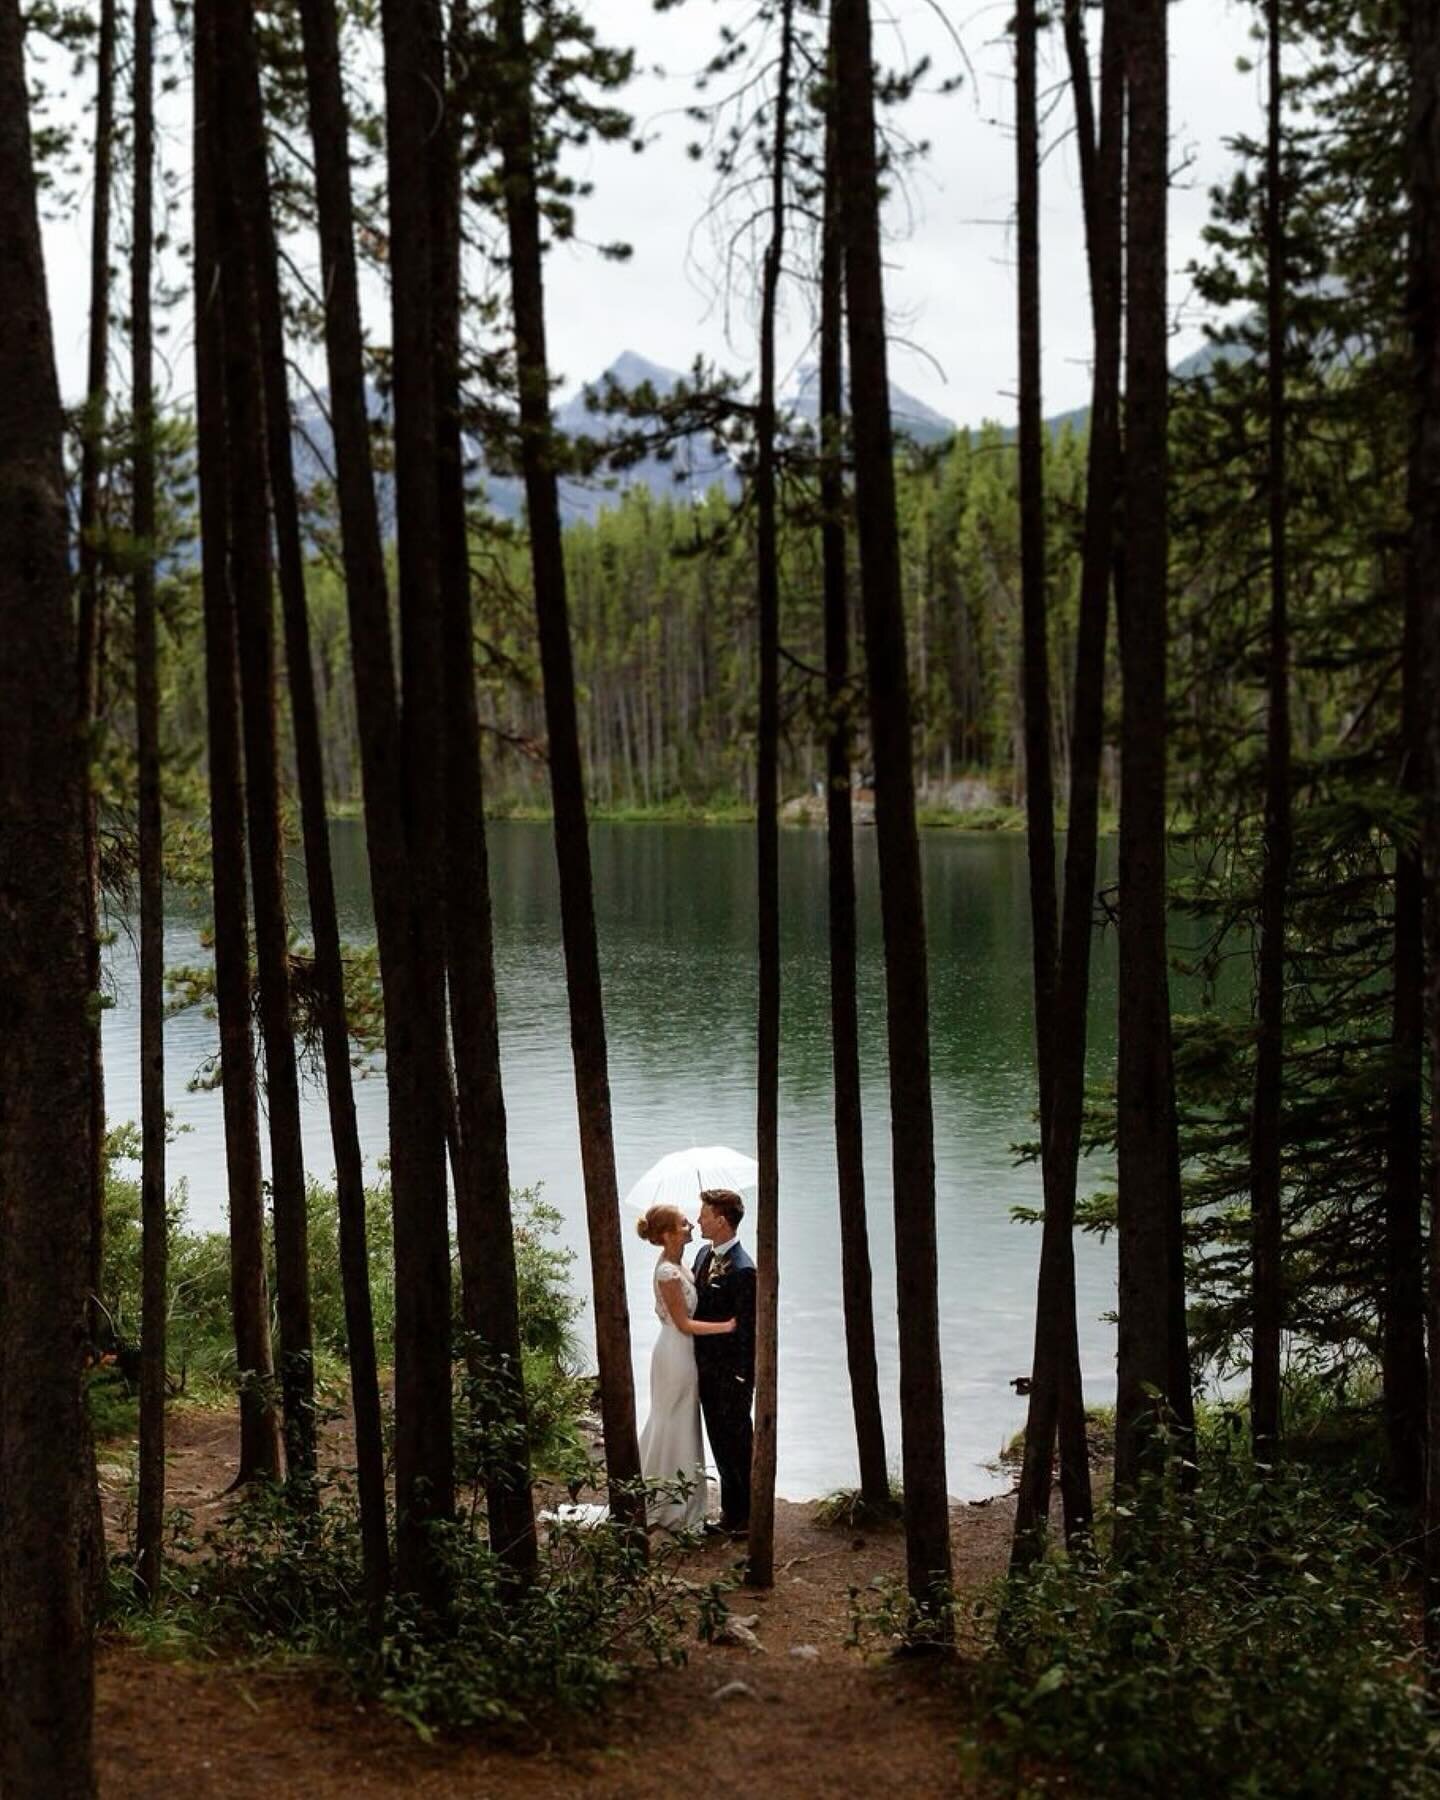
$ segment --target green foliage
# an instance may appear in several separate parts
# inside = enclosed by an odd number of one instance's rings
[[[583,1305],[568,1285],[573,1254],[555,1245],[560,1218],[535,1189],[517,1193],[512,1201],[531,1462],[537,1471],[571,1478],[587,1460],[574,1422],[588,1399],[572,1327]],[[172,1195],[169,1210],[167,1353],[171,1392],[201,1404],[229,1405],[235,1393],[235,1350],[231,1315],[229,1243],[224,1231],[195,1231],[187,1225],[183,1187]],[[112,1131],[107,1142],[106,1210],[102,1297],[113,1327],[118,1360],[100,1365],[89,1378],[92,1416],[99,1437],[123,1436],[134,1430],[134,1353],[140,1338],[141,1238],[139,1183],[122,1166],[139,1155],[138,1136],[132,1125]],[[317,1365],[323,1383],[340,1384],[346,1377],[348,1350],[339,1249],[338,1201],[334,1189],[312,1180],[308,1192],[312,1323]],[[378,1354],[383,1365],[394,1353],[394,1272],[389,1184],[382,1179],[366,1191],[370,1291]],[[272,1244],[267,1240],[271,1294],[275,1291]],[[458,1264],[455,1307],[459,1317]]]
[[[85,1373],[85,1391],[92,1431],[97,1444],[134,1439],[139,1427],[138,1389],[113,1361],[103,1360]]]
[[[574,1253],[554,1245],[561,1217],[533,1188],[514,1198],[516,1266],[525,1398],[525,1453],[533,1474],[580,1484],[594,1472],[577,1423],[591,1401],[591,1383],[582,1370],[573,1326],[584,1305],[568,1284]],[[510,1411],[503,1402],[509,1374],[472,1355],[465,1332],[457,1328],[457,1356],[465,1370],[458,1383],[455,1411],[460,1478],[478,1480],[488,1462],[519,1446],[495,1441],[495,1420]],[[459,1288],[457,1267],[455,1305],[459,1317]]]
[[[589,1529],[551,1524],[535,1581],[520,1593],[508,1585],[503,1565],[464,1524],[442,1528],[437,1534],[452,1575],[454,1602],[443,1622],[391,1600],[379,1633],[370,1630],[363,1607],[359,1521],[354,1496],[342,1477],[331,1498],[312,1514],[298,1513],[279,1488],[260,1485],[234,1507],[225,1524],[194,1544],[179,1518],[177,1555],[169,1559],[159,1629],[171,1651],[207,1649],[267,1658],[300,1657],[316,1661],[360,1698],[376,1700],[426,1734],[438,1727],[517,1726],[559,1711],[590,1712],[635,1671],[681,1663],[698,1631],[712,1629],[724,1605],[720,1584],[693,1585],[679,1573],[680,1546],[657,1538],[648,1557],[630,1536],[605,1526]],[[122,1624],[147,1634],[158,1628],[133,1614],[132,1584],[116,1580],[113,1599]]]
[[[234,1343],[230,1307],[229,1241],[222,1232],[194,1232],[186,1226],[184,1186],[171,1192],[168,1209],[167,1363],[172,1389],[200,1402],[222,1403],[234,1395]],[[139,1158],[139,1143],[136,1129],[128,1124],[108,1133],[101,1297],[112,1326],[121,1369],[141,1340],[141,1184],[120,1166]]]
[[[895,1524],[903,1513],[903,1494],[898,1481],[892,1477],[890,1481],[888,1501],[882,1508],[874,1508],[866,1500],[860,1487],[844,1488],[833,1491],[817,1504],[814,1513],[814,1523],[819,1526],[839,1530],[871,1529]]]
[[[1001,1617],[1004,1628],[977,1669],[980,1728],[971,1738],[971,1753],[1015,1791],[1189,1795],[1416,1797],[1440,1792],[1439,1736],[1424,1703],[1413,1618],[1387,1512],[1366,1490],[1294,1467],[1264,1470],[1221,1441],[1203,1455],[1200,1486],[1188,1497],[1163,1477],[1148,1476],[1132,1507],[1144,1520],[1144,1538],[1126,1561],[1089,1554],[1043,1561],[977,1608],[973,1623],[984,1629]],[[1114,1518],[1101,1520],[1102,1542]]]

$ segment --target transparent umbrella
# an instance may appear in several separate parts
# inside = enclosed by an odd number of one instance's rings
[[[630,1189],[623,1204],[642,1214],[655,1205],[675,1205],[693,1215],[702,1189],[723,1188],[739,1191],[755,1187],[758,1179],[758,1165],[752,1157],[721,1144],[674,1151],[660,1158]]]

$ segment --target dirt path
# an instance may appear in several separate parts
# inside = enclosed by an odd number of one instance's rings
[[[97,1742],[103,1800],[208,1800],[271,1793],[293,1800],[349,1795],[520,1797],[579,1794],[605,1800],[667,1800],[685,1792],[736,1791],[763,1796],[960,1795],[980,1792],[963,1779],[957,1741],[965,1702],[963,1667],[864,1660],[847,1643],[850,1589],[903,1573],[903,1548],[895,1533],[848,1534],[815,1526],[812,1508],[781,1503],[777,1512],[776,1587],[768,1595],[740,1590],[730,1597],[731,1614],[758,1615],[755,1633],[764,1650],[694,1644],[685,1667],[648,1678],[622,1694],[602,1721],[580,1721],[565,1740],[516,1750],[467,1736],[429,1745],[382,1711],[317,1688],[313,1671],[291,1675],[166,1660],[119,1643],[104,1647],[98,1669]],[[233,1461],[232,1426],[214,1414],[176,1413],[172,1427],[171,1500],[208,1522]],[[1008,1500],[953,1514],[957,1584],[976,1588],[1003,1570],[1013,1513]],[[696,1553],[690,1571],[695,1579],[736,1561],[738,1547],[721,1540]],[[737,1680],[748,1690],[729,1699],[715,1696]]]

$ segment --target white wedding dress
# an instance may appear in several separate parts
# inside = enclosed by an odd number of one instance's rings
[[[650,1503],[649,1525],[673,1529],[699,1529],[705,1521],[707,1494],[701,1435],[701,1421],[693,1337],[678,1329],[661,1294],[662,1284],[678,1282],[687,1314],[693,1317],[697,1304],[697,1288],[690,1270],[661,1256],[656,1266],[652,1286],[660,1329],[652,1354],[650,1373],[650,1410],[640,1442],[641,1470],[646,1481],[673,1481],[682,1476],[693,1484],[687,1498],[659,1496]]]

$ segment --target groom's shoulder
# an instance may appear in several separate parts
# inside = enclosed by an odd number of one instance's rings
[[[730,1255],[730,1265],[732,1269],[740,1271],[755,1271],[755,1264],[751,1256],[743,1244],[737,1244],[735,1248]]]

